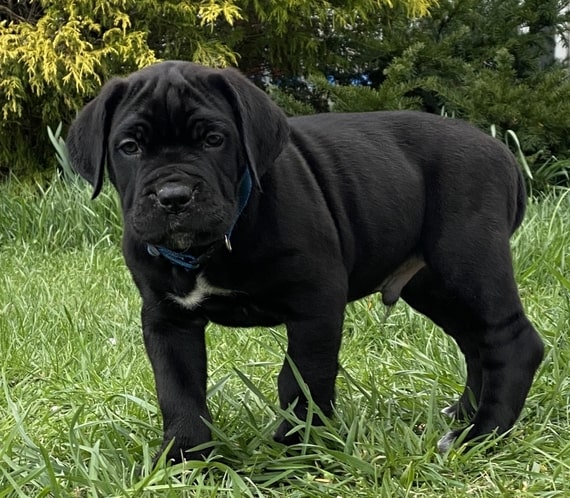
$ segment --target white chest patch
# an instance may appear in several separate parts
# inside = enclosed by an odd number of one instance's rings
[[[236,291],[216,287],[211,285],[202,274],[199,274],[196,279],[196,283],[194,289],[185,296],[181,296],[170,294],[171,298],[180,305],[185,308],[191,310],[199,306],[204,299],[209,296],[226,296],[234,294]]]

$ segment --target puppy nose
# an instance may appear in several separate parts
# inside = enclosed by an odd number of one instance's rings
[[[160,205],[165,208],[172,211],[178,211],[185,207],[191,200],[192,196],[192,191],[188,186],[176,184],[167,184],[158,190],[157,194],[157,198]]]

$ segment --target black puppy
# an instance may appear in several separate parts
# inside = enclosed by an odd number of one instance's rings
[[[513,275],[509,239],[522,220],[525,207],[525,190],[516,162],[505,146],[464,122],[416,112],[386,112],[319,115],[289,119],[269,98],[235,70],[215,70],[184,62],[164,62],[107,83],[97,97],[83,109],[70,129],[67,143],[74,168],[94,186],[94,198],[101,189],[105,167],[121,198],[124,220],[123,255],[143,298],[142,319],[145,345],[153,367],[164,426],[164,445],[175,439],[168,456],[176,460],[202,456],[191,448],[211,440],[211,434],[203,420],[211,420],[206,403],[207,366],[204,333],[208,322],[240,327],[287,325],[288,355],[298,369],[320,409],[330,416],[335,396],[335,382],[345,303],[379,291],[388,305],[400,297],[452,335],[466,357],[468,374],[465,392],[446,414],[466,417],[472,425],[466,440],[510,429],[520,413],[543,353],[543,343],[523,312]],[[284,408],[298,400],[294,412],[306,418],[307,405],[287,359],[278,378],[280,404]],[[278,441],[295,442],[285,421],[274,436]],[[453,431],[440,439],[439,449],[446,450],[461,431]]]

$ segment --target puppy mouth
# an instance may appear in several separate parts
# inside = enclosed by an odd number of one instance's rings
[[[199,253],[217,241],[211,239],[208,243],[209,238],[205,238],[191,239],[183,235],[173,235],[163,242],[158,244],[150,244],[163,247],[172,251],[183,253]]]
[[[224,236],[232,224],[235,208],[216,181],[198,176],[181,175],[177,169],[176,174],[158,171],[147,177],[133,197],[132,202],[125,212],[125,222],[131,226],[137,238],[142,242],[179,252],[192,251],[224,240]]]
[[[223,230],[200,230],[196,229],[188,232],[185,227],[181,226],[177,220],[174,220],[165,232],[160,245],[169,249],[181,252],[195,251],[219,241],[223,240]]]
[[[162,208],[156,200],[148,196],[145,201],[140,202],[129,217],[129,223],[138,238],[145,243],[164,247],[168,249],[180,252],[184,252],[201,248],[223,240],[225,232],[223,209],[213,207],[209,205],[191,202],[183,209],[175,212]]]
[[[186,252],[208,246],[218,241],[222,241],[224,237],[224,230],[194,230],[180,229],[176,228],[179,224],[173,223],[167,227],[163,227],[154,230],[147,227],[141,229],[139,225],[135,223],[133,227],[139,239],[148,244],[160,246],[172,250],[180,252]]]

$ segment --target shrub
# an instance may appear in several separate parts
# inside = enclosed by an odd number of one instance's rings
[[[265,72],[268,66],[280,72],[297,74],[322,61],[339,61],[339,54],[331,52],[323,41],[331,33],[350,31],[357,20],[367,26],[375,23],[379,6],[392,4],[389,0],[356,0],[348,4],[310,1],[282,2],[239,0],[211,0],[200,2],[180,0],[18,0],[3,3],[0,7],[0,165],[0,171],[24,172],[55,164],[46,131],[46,126],[56,127],[59,122],[70,123],[75,111],[97,92],[103,82],[114,75],[123,75],[160,59],[176,59],[191,60],[212,66],[239,65],[246,73]],[[408,13],[425,13],[432,0],[398,0]]]
[[[431,11],[431,15],[413,23],[404,15],[380,21],[377,30],[381,35],[352,42],[361,48],[352,54],[352,66],[350,70],[323,65],[322,69],[329,78],[315,77],[310,79],[310,103],[319,110],[330,108],[338,111],[412,108],[467,119],[488,133],[494,127],[498,137],[506,139],[508,133],[515,133],[539,189],[548,183],[568,185],[568,162],[570,150],[570,75],[567,64],[561,64],[553,59],[553,37],[556,30],[565,28],[569,15],[560,13],[565,2],[554,0],[465,0],[461,2],[442,0]],[[284,85],[281,90],[306,101],[304,93]]]

